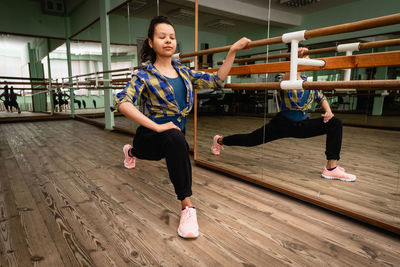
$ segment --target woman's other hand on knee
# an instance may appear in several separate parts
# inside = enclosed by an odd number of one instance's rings
[[[167,123],[158,125],[157,129],[155,130],[159,133],[164,132],[168,130],[175,129],[180,131],[180,128],[176,126],[173,122],[169,122]]]
[[[326,123],[332,118],[334,117],[334,114],[330,111],[328,111],[321,115],[323,118],[323,122]]]

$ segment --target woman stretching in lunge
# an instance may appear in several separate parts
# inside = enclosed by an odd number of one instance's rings
[[[174,27],[166,17],[158,16],[151,21],[148,32],[148,37],[145,41],[140,56],[143,66],[135,73],[125,89],[116,95],[114,109],[117,109],[127,117],[141,125],[137,130],[132,146],[126,144],[123,149],[125,157],[124,164],[125,168],[135,168],[135,157],[148,160],[159,160],[165,157],[171,182],[173,183],[176,194],[182,205],[182,209],[178,233],[182,238],[195,238],[199,235],[196,212],[190,199],[192,182],[192,173],[187,142],[184,135],[186,118],[193,106],[194,96],[193,87],[202,88],[223,88],[225,79],[230,71],[237,50],[245,48],[250,41],[247,37],[241,39],[231,46],[224,63],[217,73],[209,74],[193,71],[189,68],[172,59],[177,44]],[[148,112],[148,117],[140,112],[133,104],[140,95]]]
[[[290,137],[299,138],[307,138],[326,134],[326,152],[327,163],[322,173],[322,177],[328,179],[336,179],[344,181],[355,181],[357,176],[346,173],[344,169],[338,166],[342,141],[342,124],[341,120],[335,117],[331,110],[328,102],[323,94],[317,90],[280,90],[280,105],[281,111],[268,123],[251,133],[245,134],[239,134],[223,137],[219,135],[214,136],[213,143],[211,149],[213,154],[219,155],[223,145],[230,146],[245,146],[249,147],[258,145],[282,138]],[[321,118],[308,119],[308,110],[314,100],[318,102],[325,112]],[[303,47],[299,47],[299,57],[303,57],[303,53],[309,49]],[[278,81],[283,80],[289,80],[289,72],[282,77],[278,76]],[[299,73],[297,77],[298,80],[307,79]]]

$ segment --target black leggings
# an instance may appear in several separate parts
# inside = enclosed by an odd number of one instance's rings
[[[192,185],[192,173],[189,155],[189,147],[183,132],[173,129],[160,133],[155,132],[147,128],[140,126],[137,130],[133,143],[133,147],[131,151],[132,155],[140,159],[153,160],[160,160],[165,157],[170,179],[174,186],[175,192],[179,200],[183,200],[192,195],[191,187]]]
[[[9,100],[3,100],[5,108],[7,109],[5,110],[8,110],[10,106],[10,104]]]
[[[19,109],[19,105],[18,105],[17,101],[10,101],[9,106],[12,110],[12,107],[14,107],[18,110]]]
[[[301,138],[306,138],[318,136],[325,134],[327,134],[326,143],[326,150],[325,152],[327,160],[339,160],[342,140],[342,123],[340,119],[336,117],[331,118],[327,123],[323,123],[323,118],[307,119],[300,122],[294,122],[286,118],[280,113],[271,120],[271,121],[262,127],[248,134],[238,134],[224,137],[222,141],[224,145],[231,146],[246,146],[248,147],[255,146],[275,140],[288,137]],[[264,134],[264,127],[265,129],[265,137]]]

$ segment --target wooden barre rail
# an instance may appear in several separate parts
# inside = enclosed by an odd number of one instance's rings
[[[400,90],[400,80],[357,80],[353,81],[329,81],[303,82],[303,89],[308,90],[313,89],[327,91],[327,90],[344,89],[372,90],[382,89],[383,90]],[[226,84],[225,88],[230,88],[234,90],[280,90],[280,82],[271,82],[267,83],[238,83]]]
[[[216,48],[207,49],[205,50],[201,50],[197,52],[184,53],[180,54],[180,58],[190,57],[203,55],[216,53],[228,51],[230,49],[231,45],[227,45],[229,46],[225,46]],[[278,37],[270,38],[253,41],[248,44],[247,48],[257,47],[258,46],[262,46],[280,43],[282,42],[282,37],[280,36]]]
[[[298,71],[328,70],[338,69],[359,68],[373,67],[392,66],[400,66],[400,51],[393,51],[391,52],[383,52],[367,54],[362,54],[350,56],[339,56],[322,58],[326,63],[323,68],[310,66],[299,66]],[[232,68],[228,75],[262,74],[265,73],[272,73],[289,72],[290,61],[285,61],[283,62],[277,62],[257,64],[237,66],[232,67]],[[212,69],[203,69],[200,71],[209,72],[213,72],[219,70],[216,68]]]
[[[18,77],[4,76],[0,76],[0,79],[4,79],[19,80],[36,80],[45,81],[48,79],[44,78],[36,78],[22,77]]]
[[[359,51],[360,50],[390,46],[400,45],[400,39],[394,39],[390,40],[386,40],[364,43],[360,43],[359,47]],[[280,54],[276,54],[265,56],[251,57],[238,59],[234,60],[234,63],[240,63],[247,62],[247,63],[264,60],[268,59],[289,58],[290,58],[290,53],[282,53]],[[306,55],[320,54],[333,52],[337,52],[337,48],[336,46],[334,47],[330,47],[310,50],[303,53]],[[224,62],[218,60],[217,64],[220,65]]]
[[[400,13],[396,13],[398,14],[394,14],[375,18],[363,20],[355,22],[332,26],[311,30],[305,31],[305,38],[307,39],[331,35],[356,31],[374,28],[386,26],[400,23]]]
[[[400,51],[395,51],[391,52],[384,52],[368,54],[363,54],[351,56],[329,57],[323,59],[326,63],[325,67],[323,68],[307,66],[300,66],[298,71],[321,70],[329,70],[336,69],[357,68],[374,67],[389,66],[396,66],[400,65]],[[229,75],[257,74],[287,72],[289,69],[289,62],[275,62],[271,63],[267,63],[232,67]],[[36,85],[47,86],[49,83],[37,82],[4,82],[0,81],[0,84],[16,85],[14,84],[23,85]],[[80,82],[82,81],[72,84],[72,87],[83,89],[90,89],[80,86],[93,87],[96,85],[95,81]],[[125,88],[121,85],[131,80],[128,78],[121,78],[119,79],[112,79],[111,84],[119,86],[118,88]],[[205,69],[202,71],[209,72],[217,71],[219,69]],[[62,83],[52,83],[53,86],[62,86]],[[104,85],[104,81],[98,81],[98,85]],[[104,87],[99,86],[95,88],[103,89]],[[69,83],[66,83],[65,86],[69,87]],[[106,88],[113,88],[111,86]]]
[[[348,23],[332,26],[311,30],[307,30],[305,33],[305,39],[307,39],[342,33],[346,33],[356,31],[373,28],[391,25],[400,23],[400,13],[396,14],[385,16],[354,22]],[[203,50],[197,52],[185,53],[180,54],[180,58],[190,57],[216,53],[228,51],[232,45],[225,46]],[[275,44],[282,42],[282,36],[278,36],[280,37],[276,37],[258,40],[250,42],[247,48]]]
[[[84,74],[76,75],[74,75],[76,76],[66,77],[62,79],[66,79],[73,78],[71,79],[82,77],[97,75],[107,73],[112,73],[117,72],[128,71],[132,68],[124,68],[120,69],[110,70],[108,71],[96,72]],[[193,59],[189,59],[185,60],[181,60],[181,63],[189,63],[193,61]],[[140,68],[142,67],[138,66],[133,68],[135,70]]]
[[[4,84],[11,85],[15,84],[22,85],[49,85],[49,83],[37,82],[18,82],[18,81],[16,82],[12,81],[4,82],[0,81],[0,84]],[[57,86],[61,86],[63,84],[61,83],[51,83],[51,85]]]

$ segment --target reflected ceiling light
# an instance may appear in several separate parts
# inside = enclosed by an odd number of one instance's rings
[[[147,1],[145,0],[131,0],[129,3],[129,9],[130,7],[131,11],[135,11],[140,9],[147,5]]]
[[[302,7],[311,4],[319,2],[321,0],[280,0],[280,4],[285,5],[292,7]]]
[[[175,9],[168,12],[168,15],[173,18],[181,20],[192,20],[194,17],[194,11],[186,9],[180,8],[176,9]]]
[[[230,28],[235,26],[235,24],[234,22],[220,19],[214,21],[212,21],[206,24],[208,26],[206,27],[217,29],[223,29]]]

